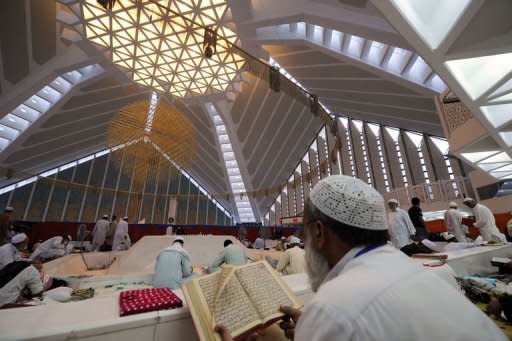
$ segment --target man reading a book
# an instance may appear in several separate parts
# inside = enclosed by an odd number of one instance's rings
[[[302,311],[288,307],[281,307],[281,311],[290,316],[280,324],[286,336],[298,340],[501,340],[508,339],[497,326],[456,289],[432,271],[425,269],[388,243],[386,212],[383,198],[375,189],[358,179],[342,175],[333,175],[322,180],[312,189],[304,211],[304,225],[306,268],[315,295]],[[216,330],[224,340],[229,340],[229,333],[225,327],[217,326]]]
[[[195,277],[188,252],[183,248],[184,242],[183,237],[176,237],[171,246],[161,251],[156,261],[154,279],[153,283],[154,287],[166,287],[172,289],[176,289]]]

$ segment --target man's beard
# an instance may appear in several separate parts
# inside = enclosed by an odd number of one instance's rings
[[[305,242],[305,252],[306,268],[312,290],[316,292],[326,277],[330,270],[327,260],[312,246],[311,238],[307,238]]]

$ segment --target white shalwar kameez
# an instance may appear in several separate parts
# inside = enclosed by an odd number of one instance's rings
[[[449,208],[444,214],[444,221],[447,231],[448,232],[454,235],[458,242],[468,242],[466,235],[468,232],[468,227],[461,222],[463,217],[461,212],[453,208]]]
[[[21,253],[12,243],[8,243],[1,246],[0,247],[0,270],[10,263],[15,261],[19,261],[23,259],[21,257]]]
[[[473,209],[473,213],[476,219],[476,221],[472,224],[479,229],[479,233],[485,241],[506,242],[506,237],[499,230],[496,225],[494,216],[490,209],[485,206],[481,204],[477,203]]]
[[[388,213],[388,226],[390,238],[393,245],[398,249],[400,249],[408,244],[412,243],[410,236],[416,234],[416,230],[409,217],[408,213],[404,209],[397,208],[397,211],[392,211]]]
[[[50,259],[54,258],[61,257],[67,254],[67,248],[62,242],[63,239],[62,236],[57,236],[49,239],[39,245],[34,251],[30,257],[30,260],[36,259],[36,257],[40,257],[44,259]]]
[[[92,233],[93,237],[91,244],[91,251],[99,251],[101,247],[105,242],[108,233],[110,228],[110,222],[106,219],[102,218],[97,221]]]
[[[131,246],[131,242],[130,237],[128,233],[128,222],[124,220],[120,220],[117,225],[113,240],[112,246],[112,250],[115,251],[128,250]]]
[[[440,340],[448,341],[455,340],[475,341],[488,340],[509,340],[496,324],[456,289],[432,271],[425,269],[389,245],[385,245],[358,256],[362,248],[355,248],[348,252],[331,270],[310,303],[306,307],[296,326],[294,341],[336,341],[407,340],[423,341]]]

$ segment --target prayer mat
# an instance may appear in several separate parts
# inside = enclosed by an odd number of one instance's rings
[[[147,289],[131,290],[120,292],[120,316],[124,316],[128,315],[141,313],[161,310],[178,308],[183,306],[182,300],[168,288],[149,288]]]

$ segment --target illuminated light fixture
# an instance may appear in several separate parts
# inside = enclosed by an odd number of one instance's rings
[[[130,75],[135,83],[151,88],[159,92],[168,92],[174,96],[183,97],[221,92],[225,92],[244,64],[244,58],[232,51],[232,46],[236,44],[238,39],[234,32],[221,25],[223,18],[229,10],[225,0],[118,0],[113,8],[107,11],[94,0],[87,0],[81,3],[82,14],[85,22],[85,33],[88,40],[110,55],[113,63]]]

